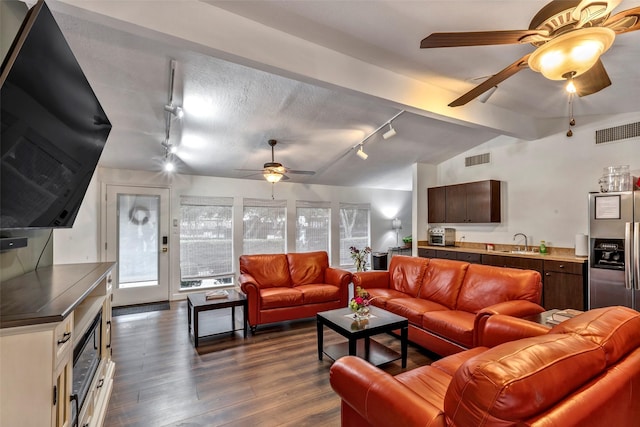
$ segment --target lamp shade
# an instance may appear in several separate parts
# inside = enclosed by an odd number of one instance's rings
[[[396,218],[392,220],[392,229],[394,230],[398,230],[402,228],[401,224],[401,220],[398,218]]]
[[[280,181],[283,175],[282,173],[272,170],[266,170],[263,172],[263,176],[268,182],[272,183],[276,183]]]
[[[540,46],[529,56],[528,63],[530,68],[542,74],[550,80],[563,80],[570,76],[578,76],[589,70],[598,60],[601,55],[609,49],[615,38],[615,32],[609,28],[603,27],[590,27],[576,30],[563,34]]]

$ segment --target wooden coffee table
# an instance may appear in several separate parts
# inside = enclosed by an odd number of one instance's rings
[[[225,298],[206,300],[204,292],[200,293],[192,293],[187,296],[188,302],[188,331],[191,335],[193,318],[193,325],[194,345],[197,349],[199,343],[199,314],[200,312],[225,308],[232,308],[232,314],[231,333],[235,333],[235,307],[243,307],[243,337],[247,338],[247,326],[248,322],[247,315],[248,308],[245,294],[232,289],[227,290],[229,295]]]
[[[364,359],[377,366],[399,359],[402,359],[402,368],[406,368],[407,356],[408,328],[408,319],[397,315],[377,307],[371,307],[370,316],[367,320],[356,321],[353,316],[353,312],[348,308],[332,310],[318,313],[316,317],[317,321],[317,333],[318,355],[319,360],[323,359],[324,353],[334,361],[345,355],[355,355]],[[383,333],[389,333],[401,329],[401,354],[371,339],[372,336]],[[324,325],[348,339],[348,342],[335,344],[323,348],[323,339]]]

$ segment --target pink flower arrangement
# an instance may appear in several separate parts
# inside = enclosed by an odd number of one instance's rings
[[[355,293],[354,297],[350,300],[349,305],[352,311],[356,312],[360,309],[368,307],[373,299],[367,291],[359,286],[356,286]]]

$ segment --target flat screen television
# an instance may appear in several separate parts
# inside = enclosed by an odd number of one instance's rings
[[[72,226],[111,129],[111,124],[47,5],[40,0],[28,13],[0,68],[0,119],[1,123],[0,146],[0,230],[36,228],[68,228]]]

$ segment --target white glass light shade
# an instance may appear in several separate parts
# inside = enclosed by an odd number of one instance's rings
[[[401,224],[401,220],[398,218],[396,218],[392,220],[392,229],[394,230],[398,230],[402,228]]]
[[[264,178],[269,182],[272,183],[276,183],[280,181],[283,175],[283,174],[273,170],[268,170],[263,173]]]
[[[528,60],[529,67],[535,71],[539,72],[551,80],[563,80],[567,78],[567,74],[573,73],[574,77],[582,74],[590,69],[598,60],[601,55],[608,50],[615,38],[615,31],[605,27],[580,28],[559,36],[539,47],[531,55]]]

